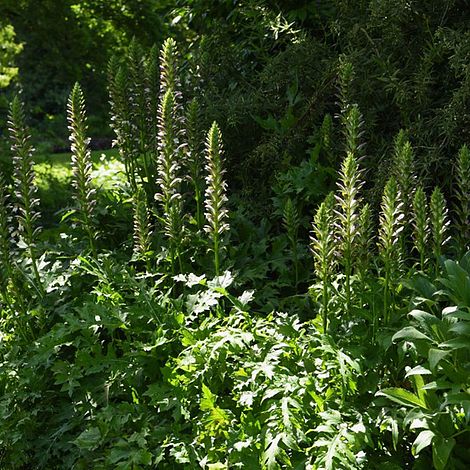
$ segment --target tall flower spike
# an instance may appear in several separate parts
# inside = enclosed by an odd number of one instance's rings
[[[96,226],[94,222],[94,208],[96,204],[95,191],[92,186],[91,174],[92,170],[91,152],[89,146],[90,139],[86,137],[87,127],[87,122],[84,97],[80,86],[77,82],[73,88],[67,103],[68,127],[70,134],[69,139],[71,143],[73,178],[74,196],[78,208],[77,220],[88,237],[91,252],[96,255],[95,239],[96,237]]]
[[[159,67],[159,52],[157,46],[154,44],[149,53],[145,65],[145,85],[146,107],[147,136],[149,151],[156,151],[157,146],[156,141],[158,130],[158,103],[160,78]]]
[[[158,165],[157,169],[158,175],[157,181],[160,191],[155,198],[160,201],[164,212],[168,212],[169,207],[174,199],[180,197],[179,190],[181,179],[177,176],[180,168],[179,162],[177,158],[178,147],[177,147],[175,123],[175,108],[174,95],[171,89],[166,92],[159,107],[159,144]]]
[[[414,157],[413,150],[410,143],[406,138],[405,131],[401,130],[395,139],[395,152],[394,171],[400,193],[406,223],[411,222],[411,210],[413,197],[416,186],[416,177],[414,171]]]
[[[186,111],[187,150],[187,164],[189,172],[189,178],[194,191],[194,195],[196,206],[196,219],[198,230],[202,229],[203,225],[203,210],[202,206],[203,202],[204,182],[202,173],[203,163],[203,154],[201,132],[200,122],[201,118],[199,105],[197,99],[193,99],[189,104]]]
[[[372,254],[373,236],[373,223],[372,212],[369,204],[367,202],[361,209],[358,221],[358,237],[357,241],[358,251],[357,260],[359,272],[363,280],[370,267],[370,262]]]
[[[30,142],[30,135],[27,127],[23,105],[18,96],[13,99],[10,107],[8,119],[8,125],[10,136],[14,167],[14,191],[16,198],[14,206],[20,237],[24,242],[30,259],[33,272],[39,291],[42,292],[42,284],[37,266],[36,243],[40,229],[38,225],[40,216],[39,209],[39,200],[37,197],[37,188],[35,182],[35,174],[33,166],[33,148]]]
[[[173,94],[173,104],[175,116],[174,128],[176,133],[175,138],[179,146],[184,139],[180,138],[184,132],[183,119],[184,121],[184,109],[183,109],[181,88],[179,78],[179,65],[178,52],[176,43],[172,38],[168,38],[164,43],[161,50],[159,59],[160,71],[160,102],[162,102],[167,92],[171,90]]]
[[[320,130],[321,141],[320,145],[327,158],[327,161],[333,166],[334,155],[332,147],[332,141],[331,143],[333,131],[333,122],[332,118],[330,114],[325,114]]]
[[[456,198],[457,202],[456,213],[456,224],[458,236],[458,249],[461,255],[462,254],[469,250],[470,246],[470,150],[465,144],[459,151],[457,164],[456,187]]]
[[[343,117],[343,125],[346,142],[346,152],[354,154],[357,160],[358,159],[364,146],[362,139],[364,132],[363,128],[364,124],[363,118],[358,106],[355,104],[349,107]]]
[[[447,235],[449,222],[448,217],[448,213],[444,196],[439,187],[436,186],[431,196],[430,203],[430,217],[431,223],[432,243],[435,260],[435,268],[437,273],[439,269],[439,264],[443,251],[445,245],[449,239]]]
[[[396,179],[402,204],[404,220],[404,229],[401,236],[402,253],[405,258],[411,249],[410,242],[412,233],[412,224],[413,220],[412,213],[412,203],[416,185],[416,178],[414,170],[414,157],[413,150],[409,141],[407,140],[405,132],[402,129],[398,134],[395,139],[394,175]]]
[[[133,38],[129,46],[127,57],[127,68],[129,76],[129,82],[127,83],[128,93],[128,99],[131,121],[132,155],[135,178],[148,182],[151,187],[153,182],[150,172],[150,168],[152,161],[151,151],[155,150],[151,146],[151,138],[148,133],[149,121],[148,110],[147,105],[148,91],[146,60],[142,46]]]
[[[157,166],[157,183],[160,191],[154,196],[161,204],[163,215],[164,232],[170,243],[170,254],[173,270],[174,272],[174,266],[175,258],[178,258],[181,268],[181,260],[179,254],[182,236],[182,204],[180,190],[181,178],[178,176],[180,167],[179,159],[180,157],[180,149],[178,145],[178,130],[176,124],[176,110],[174,94],[172,89],[168,89],[161,102],[159,108],[159,134]]]
[[[5,190],[6,186],[5,180],[2,174],[0,172],[0,287],[4,292],[11,276],[12,266],[10,248],[11,250],[10,241],[11,235],[10,230],[10,226],[8,204],[7,195]]]
[[[345,279],[346,311],[348,315],[351,313],[351,276],[357,253],[357,241],[359,234],[359,226],[358,222],[359,214],[360,198],[359,193],[363,183],[359,166],[353,153],[350,152],[343,162],[339,173],[338,190],[336,196],[337,206],[336,215],[337,231],[339,239],[339,248],[341,255],[341,263],[344,267]]]
[[[206,180],[205,203],[205,216],[207,222],[204,229],[210,236],[212,244],[212,250],[214,254],[214,265],[216,277],[219,275],[220,267],[220,260],[222,252],[223,237],[230,227],[227,222],[228,212],[225,206],[227,201],[226,190],[226,184],[223,178],[224,172],[222,165],[222,157],[223,151],[221,131],[215,121],[209,131],[206,144],[206,169],[207,173]]]
[[[148,259],[148,255],[151,249],[151,232],[149,216],[149,210],[147,204],[147,199],[145,191],[139,186],[134,194],[133,202],[134,204],[134,252],[137,257],[141,259]]]
[[[393,307],[390,297],[394,283],[401,271],[401,266],[402,256],[400,242],[400,235],[403,228],[403,214],[396,180],[392,177],[388,181],[385,187],[381,207],[378,243],[379,253],[384,269],[384,317],[385,323],[389,322],[391,317],[390,313]]]
[[[340,58],[338,70],[338,80],[339,90],[338,95],[341,114],[344,117],[352,103],[351,88],[352,83],[354,78],[354,69],[352,63],[347,60],[344,55],[341,55]]]
[[[328,313],[329,297],[331,278],[334,271],[334,256],[335,244],[333,226],[334,213],[333,209],[334,205],[334,194],[330,193],[318,209],[314,218],[310,240],[310,245],[314,260],[315,276],[322,282],[322,314],[323,330],[326,334],[328,326]]]
[[[428,219],[427,198],[422,186],[420,184],[416,191],[413,200],[413,234],[414,246],[419,256],[420,271],[424,272],[426,266],[428,246],[427,246],[429,235]]]
[[[133,126],[129,101],[128,79],[126,67],[120,66],[116,57],[112,57],[108,65],[108,88],[111,112],[111,126],[116,136],[113,145],[117,147],[121,158],[124,164],[127,181],[132,188],[136,189],[136,181],[135,162],[136,158],[135,153],[133,133]]]
[[[161,51],[160,60],[161,96],[163,96],[167,91],[168,89],[179,90],[178,74],[177,65],[178,59],[177,46],[175,40],[171,38],[167,38],[164,43]]]

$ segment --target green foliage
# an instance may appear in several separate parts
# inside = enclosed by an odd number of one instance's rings
[[[44,0],[38,10],[36,2],[27,0],[19,2],[6,0],[0,4],[0,18],[15,29],[17,42],[23,46],[15,58],[15,64],[7,64],[20,70],[16,80],[20,82],[24,91],[24,100],[31,104],[32,126],[40,130],[42,142],[48,152],[54,146],[65,147],[67,142],[66,118],[64,105],[73,83],[80,82],[87,97],[90,121],[95,124],[93,136],[102,138],[110,136],[106,120],[108,111],[105,97],[106,83],[105,65],[112,55],[121,53],[134,35],[148,48],[154,43],[161,43],[167,29],[161,18],[171,7],[166,4],[145,0],[131,1],[115,0],[104,2],[100,0],[72,1]]]
[[[7,87],[18,73],[18,69],[15,65],[14,58],[22,51],[22,45],[17,43],[15,40],[15,30],[11,24],[3,24],[3,21],[0,25],[0,42],[1,46],[0,55],[0,88]]]
[[[468,438],[470,430],[468,421],[470,401],[468,390],[470,377],[468,367],[470,363],[468,334],[470,317],[468,290],[470,286],[469,256],[467,255],[459,262],[449,260],[445,261],[445,273],[436,286],[420,278],[415,287],[420,295],[423,310],[416,308],[409,313],[410,325],[395,333],[393,341],[405,342],[413,359],[413,367],[408,368],[406,376],[414,385],[413,392],[399,388],[381,390],[380,394],[408,409],[403,424],[411,430],[413,439],[412,452],[419,462],[430,465],[437,469],[456,468],[464,468],[470,461],[468,452],[458,450]],[[427,293],[423,297],[423,290],[419,287],[425,282]]]

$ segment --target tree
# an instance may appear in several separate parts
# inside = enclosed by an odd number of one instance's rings
[[[8,86],[13,78],[17,75],[18,71],[14,61],[15,57],[22,49],[22,45],[16,42],[15,32],[13,26],[10,24],[4,24],[0,23],[0,89]]]

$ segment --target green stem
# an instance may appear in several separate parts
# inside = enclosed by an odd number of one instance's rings
[[[199,187],[196,183],[194,184],[195,190],[196,211],[196,216],[198,231],[202,230],[203,226],[202,212],[201,203],[202,203],[201,192]]]
[[[297,292],[297,290],[299,279],[299,272],[298,259],[298,255],[296,243],[295,243],[293,247],[293,257],[295,273],[295,288]]]
[[[177,256],[180,272],[181,275],[183,272],[183,267],[182,260],[179,247],[178,247],[176,251],[177,251]]]
[[[387,262],[387,264],[385,271],[384,293],[384,323],[388,325],[389,319],[389,292],[390,274],[390,270]]]
[[[322,296],[323,304],[323,330],[324,334],[327,334],[328,322],[328,301],[329,303],[328,294],[328,279],[327,275],[324,275],[323,280],[323,284],[322,288],[323,290]]]
[[[214,253],[214,259],[215,275],[218,276],[219,276],[219,242],[218,237],[215,233],[214,235],[213,245]]]
[[[469,429],[465,429],[458,432],[457,432],[450,437],[453,438],[454,438],[458,436],[467,432],[470,432],[470,427]]]

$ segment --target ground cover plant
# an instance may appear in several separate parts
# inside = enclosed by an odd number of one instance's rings
[[[408,468],[465,469],[469,467],[470,374],[469,335],[470,307],[470,263],[468,229],[470,210],[470,151],[464,145],[452,163],[455,175],[452,195],[424,184],[417,172],[412,145],[405,130],[395,136],[389,174],[379,207],[367,199],[365,124],[360,109],[347,92],[354,68],[344,60],[337,71],[339,125],[326,116],[318,132],[320,150],[326,152],[334,124],[342,134],[335,188],[311,214],[309,164],[280,177],[273,198],[270,219],[256,219],[239,193],[230,192],[222,133],[217,123],[206,123],[199,98],[184,98],[177,43],[168,38],[161,49],[146,50],[133,40],[126,55],[111,59],[108,69],[112,127],[120,162],[100,179],[95,169],[89,142],[85,97],[79,83],[73,87],[66,107],[71,145],[70,173],[71,191],[63,207],[42,222],[34,158],[24,105],[18,96],[11,103],[8,123],[14,171],[11,181],[3,177],[0,192],[1,317],[0,322],[0,462],[2,468],[88,469],[192,468],[399,469]]]

